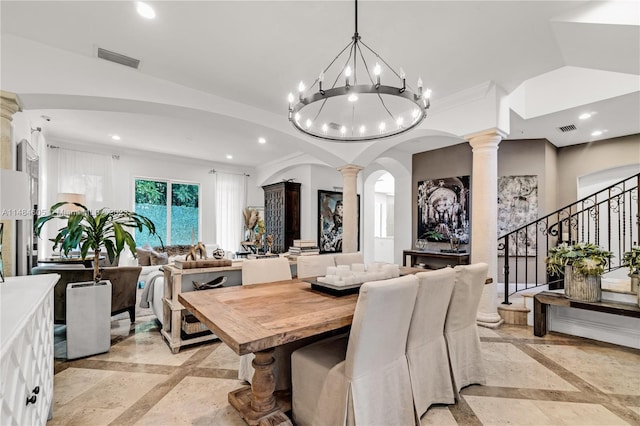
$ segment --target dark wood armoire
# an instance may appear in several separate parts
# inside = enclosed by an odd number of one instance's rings
[[[274,184],[266,185],[262,187],[264,191],[264,216],[266,231],[266,235],[273,234],[273,240],[272,253],[281,253],[287,251],[293,244],[293,239],[300,239],[300,192],[301,184],[293,182],[280,182]]]

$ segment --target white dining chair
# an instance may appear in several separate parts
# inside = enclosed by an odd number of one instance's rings
[[[334,256],[336,266],[343,265],[351,265],[355,263],[359,263],[364,264],[364,258],[362,253],[358,252],[356,253],[339,253]]]
[[[488,265],[483,262],[470,265],[455,266],[455,283],[445,322],[445,339],[447,343],[453,387],[458,400],[460,389],[471,384],[486,384],[486,375],[483,362],[476,322],[477,310],[488,273]]]
[[[242,284],[247,285],[287,280],[292,280],[291,270],[288,259],[284,257],[278,257],[276,258],[252,259],[246,259],[242,261]]]
[[[242,260],[242,285],[250,285],[288,280],[292,279],[291,271],[288,259],[281,257],[276,258],[254,259]],[[274,352],[275,364],[274,374],[276,378],[276,390],[286,389],[290,388],[290,353],[295,349],[286,350],[279,346]],[[255,369],[252,364],[255,357],[253,354],[241,355],[238,373],[238,378],[251,383]]]
[[[308,278],[312,277],[325,276],[327,272],[327,267],[332,266],[336,266],[335,264],[334,255],[328,254],[319,255],[299,256],[297,259],[297,278]]]
[[[446,342],[444,336],[444,324],[454,285],[456,273],[451,267],[441,269],[427,272],[421,272],[415,275],[419,279],[418,292],[407,339],[407,355],[417,424],[430,405],[435,403],[450,404],[456,402],[450,374]]]
[[[349,424],[366,425],[413,425],[414,417],[409,372],[405,353],[407,336],[417,292],[418,279],[411,274],[403,277],[364,283],[361,288],[354,314],[351,331],[348,337],[336,337],[317,342],[292,353],[292,391],[293,419],[298,426],[327,425],[336,426]]]

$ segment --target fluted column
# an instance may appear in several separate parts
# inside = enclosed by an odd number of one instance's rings
[[[12,142],[12,127],[11,122],[15,113],[21,110],[17,96],[11,92],[0,91],[0,168],[5,169],[13,169]],[[13,238],[15,226],[15,222],[7,220],[2,222],[4,225],[2,243],[3,276],[12,276],[14,268],[14,261]]]
[[[355,165],[346,165],[337,169],[342,173],[343,179],[343,226],[342,253],[348,253],[357,252],[358,244],[358,221],[357,188],[357,174],[363,168]]]
[[[478,324],[490,327],[497,327],[503,322],[497,311],[497,173],[498,146],[503,136],[500,132],[495,130],[474,135],[467,138],[473,150],[472,182],[471,259],[472,263],[483,262],[489,264],[488,277],[493,279],[493,283],[485,285],[478,309],[477,316]]]

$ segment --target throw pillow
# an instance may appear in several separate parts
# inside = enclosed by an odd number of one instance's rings
[[[136,247],[136,253],[138,260],[138,265],[141,266],[150,266],[151,262],[150,258],[152,251],[152,249],[148,248],[147,250],[146,246],[141,248]]]
[[[153,251],[151,251],[150,256],[150,264],[155,266],[156,265],[167,265],[168,263],[168,254],[166,253],[160,253]]]

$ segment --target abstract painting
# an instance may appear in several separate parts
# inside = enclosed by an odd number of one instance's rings
[[[538,209],[538,180],[536,175],[523,175],[521,176],[503,176],[498,178],[498,238],[537,219]],[[523,256],[536,254],[536,227],[529,227],[514,238],[509,238],[509,255]],[[498,255],[504,255],[504,250],[500,250]]]

